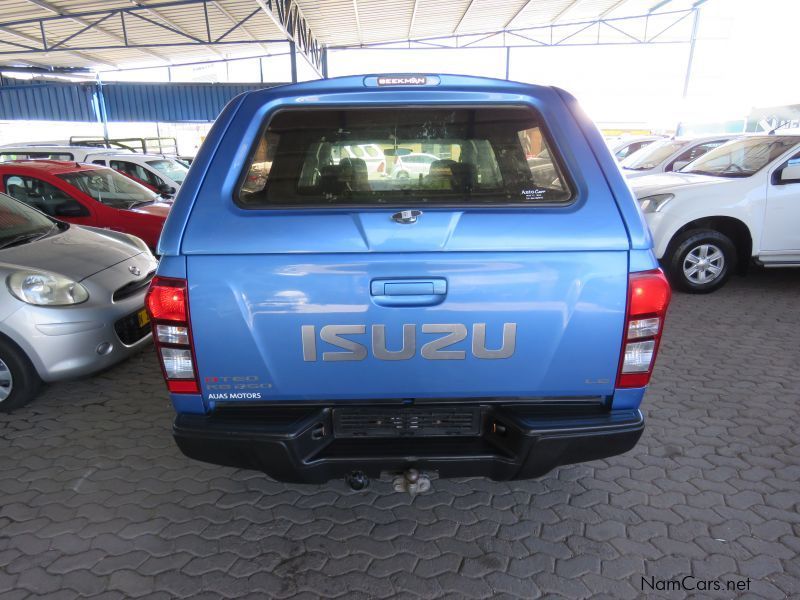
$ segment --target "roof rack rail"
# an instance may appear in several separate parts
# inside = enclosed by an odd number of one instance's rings
[[[178,155],[178,150],[177,139],[174,137],[152,137],[130,138],[114,138],[83,136],[70,136],[69,141],[70,145],[121,149],[144,154],[152,153],[161,154]]]

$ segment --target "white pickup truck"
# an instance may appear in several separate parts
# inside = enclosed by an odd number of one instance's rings
[[[714,291],[723,285],[737,266],[745,266],[752,260],[768,267],[800,267],[800,135],[779,134],[746,136],[713,149],[677,172],[641,177],[630,181],[653,236],[655,253],[665,268],[674,286],[688,292],[703,293]]]

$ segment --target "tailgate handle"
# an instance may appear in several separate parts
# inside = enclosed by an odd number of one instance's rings
[[[421,306],[438,304],[442,302],[446,296],[447,286],[446,280],[442,278],[432,278],[428,279],[374,279],[371,283],[371,294],[374,301],[378,304],[389,306]]]

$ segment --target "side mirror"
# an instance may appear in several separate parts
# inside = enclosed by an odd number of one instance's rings
[[[692,161],[684,160],[678,160],[673,163],[672,167],[672,171],[678,171],[689,164]]]
[[[54,216],[59,217],[64,217],[66,218],[88,216],[89,214],[88,210],[83,206],[76,202],[74,203],[66,203],[56,206],[54,210]]]
[[[796,162],[792,161],[779,172],[778,183],[782,184],[791,183],[800,183],[800,162]]]

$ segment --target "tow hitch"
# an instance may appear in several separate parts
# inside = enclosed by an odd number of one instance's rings
[[[403,473],[396,476],[393,481],[394,490],[398,492],[407,492],[413,497],[418,494],[428,491],[431,487],[431,481],[429,475],[420,472],[412,468],[407,470]]]
[[[392,477],[392,483],[393,487],[396,492],[407,492],[413,497],[419,494],[429,491],[431,488],[431,476],[427,473],[418,471],[417,469],[411,468],[404,472],[392,474],[384,471],[381,475],[381,480],[385,480],[387,476]],[[352,471],[346,475],[345,480],[346,484],[354,491],[364,491],[370,484],[370,478],[362,471]]]

